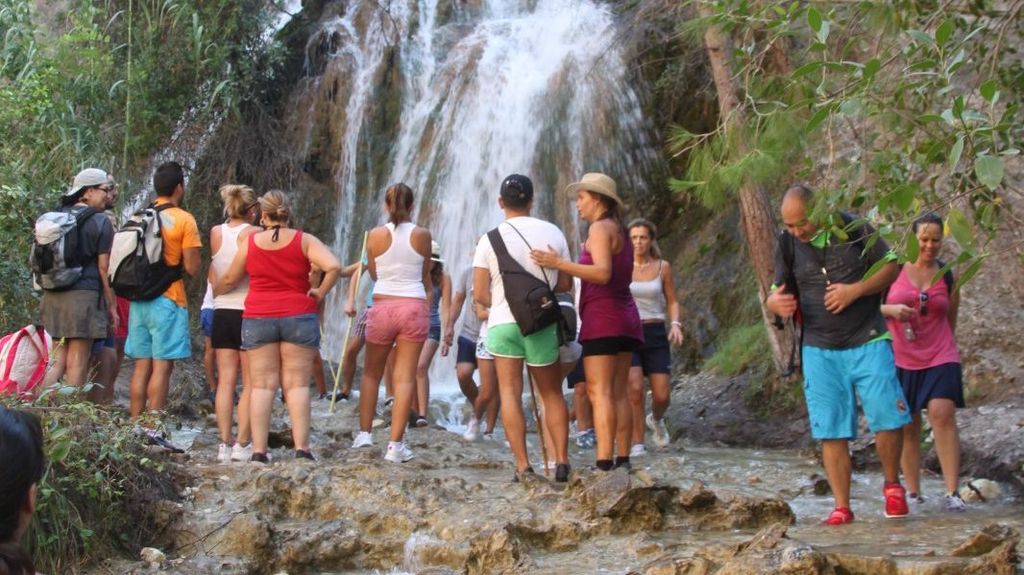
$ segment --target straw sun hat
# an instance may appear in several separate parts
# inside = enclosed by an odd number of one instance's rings
[[[624,206],[622,199],[618,196],[616,182],[610,177],[601,173],[585,173],[579,182],[568,185],[566,189],[566,194],[574,194],[578,191],[583,190],[604,196],[610,199],[621,208]]]

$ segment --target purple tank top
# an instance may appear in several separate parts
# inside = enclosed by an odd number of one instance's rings
[[[637,308],[629,287],[632,280],[633,252],[625,235],[620,253],[612,255],[612,272],[610,281],[605,286],[582,280],[580,295],[580,312],[581,324],[579,342],[609,337],[625,337],[644,342],[642,326]],[[579,258],[579,264],[592,265],[594,260],[585,246]]]

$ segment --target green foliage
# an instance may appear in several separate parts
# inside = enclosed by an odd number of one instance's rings
[[[1019,50],[1022,33],[1021,3],[903,3],[854,2],[828,5],[777,1],[718,0],[700,2],[713,9],[713,17],[686,25],[684,37],[708,25],[718,26],[733,38],[731,62],[743,124],[733,129],[695,135],[680,127],[673,142],[675,151],[688,151],[691,159],[685,177],[673,182],[674,189],[692,194],[710,208],[727,205],[740,185],[751,182],[779,190],[790,180],[811,181],[821,192],[812,217],[830,227],[825,215],[852,208],[868,215],[880,226],[878,234],[899,250],[903,261],[916,257],[917,248],[909,232],[909,222],[923,211],[936,210],[949,215],[950,231],[961,248],[962,283],[979,268],[1005,215],[1004,195],[1020,192],[1007,185],[1007,160],[1019,154],[1022,133],[1020,113],[1024,77]]]
[[[759,373],[767,373],[771,368],[771,355],[768,341],[763,323],[759,322],[754,324],[735,327],[727,330],[720,336],[719,341],[715,354],[706,361],[704,368],[712,369],[724,375],[735,375],[752,368]]]
[[[0,180],[5,186],[0,194],[11,214],[0,214],[0,233],[5,239],[0,266],[0,328],[4,333],[36,317],[36,298],[30,296],[27,269],[27,242],[33,220],[43,211],[53,208],[76,172],[85,167],[100,167],[116,175],[123,188],[122,199],[130,198],[147,178],[148,159],[167,142],[185,116],[200,125],[209,124],[264,96],[261,88],[280,51],[264,33],[271,17],[267,3],[257,0],[220,0],[196,3],[173,0],[76,0],[61,8],[38,2],[39,9],[51,12],[40,16],[31,0],[0,0],[0,127]],[[5,238],[17,238],[12,245]]]
[[[0,400],[7,406],[36,412],[42,418],[48,469],[39,487],[36,511],[25,542],[41,572],[62,573],[74,571],[83,563],[106,557],[117,548],[135,552],[155,536],[156,501],[175,497],[172,479],[165,465],[151,459],[133,429],[133,425],[122,412],[85,401],[84,394],[87,390],[58,386],[48,389],[30,403],[22,403],[9,396],[0,396]]]

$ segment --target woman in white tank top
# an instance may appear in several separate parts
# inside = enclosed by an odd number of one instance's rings
[[[246,353],[241,351],[241,323],[245,300],[248,290],[247,275],[232,291],[214,297],[213,304],[214,311],[211,340],[218,372],[215,402],[215,411],[220,438],[218,461],[224,463],[231,461],[248,461],[252,454],[249,403],[251,392]],[[253,189],[243,185],[225,185],[220,188],[226,222],[211,229],[210,244],[213,255],[209,271],[209,281],[214,284],[227,272],[238,250],[239,241],[244,241],[259,228],[251,225],[258,204]],[[236,437],[232,437],[232,413],[234,406],[234,392],[240,366],[243,386],[238,403],[238,427]]]
[[[630,289],[637,306],[643,326],[645,341],[644,345],[634,351],[628,382],[628,397],[633,414],[632,421],[633,427],[631,457],[645,455],[644,436],[644,425],[651,429],[655,445],[662,448],[669,443],[670,437],[663,420],[670,401],[671,356],[669,344],[681,345],[683,340],[679,305],[676,299],[674,281],[669,263],[662,259],[656,241],[656,226],[647,220],[639,219],[629,222],[628,231],[634,251],[634,266]],[[645,398],[644,383],[645,375],[650,382],[652,393],[652,413],[644,417]],[[666,319],[670,320],[670,328],[666,332],[665,325]]]
[[[406,462],[414,456],[403,441],[415,393],[417,363],[429,330],[429,305],[433,290],[429,273],[431,261],[431,236],[428,230],[414,225],[411,220],[414,199],[412,190],[406,184],[398,183],[388,188],[385,194],[385,207],[390,221],[369,231],[367,242],[368,271],[375,282],[373,290],[373,305],[368,312],[364,366],[360,392],[360,430],[353,443],[355,448],[373,446],[371,428],[376,406],[379,385],[389,354],[394,353],[392,377],[394,396],[389,442],[384,459],[394,463]]]

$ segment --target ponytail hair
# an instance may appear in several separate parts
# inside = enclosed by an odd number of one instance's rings
[[[245,185],[229,184],[221,187],[219,191],[224,207],[224,217],[231,219],[245,219],[246,213],[256,202],[255,192],[250,187]]]
[[[34,575],[36,571],[30,557],[24,552],[16,538],[20,536],[19,525],[22,510],[31,494],[32,488],[42,480],[45,464],[42,429],[38,417],[28,412],[10,409],[0,406],[0,460],[3,464],[0,468],[0,574],[21,575]]]
[[[259,199],[259,203],[262,215],[269,220],[278,224],[285,225],[289,223],[291,215],[290,206],[286,195],[281,190],[271,190],[263,194]]]
[[[396,226],[401,223],[411,221],[411,216],[414,200],[414,194],[412,189],[404,183],[397,183],[387,188],[385,195],[385,205],[389,215],[389,221]]]

